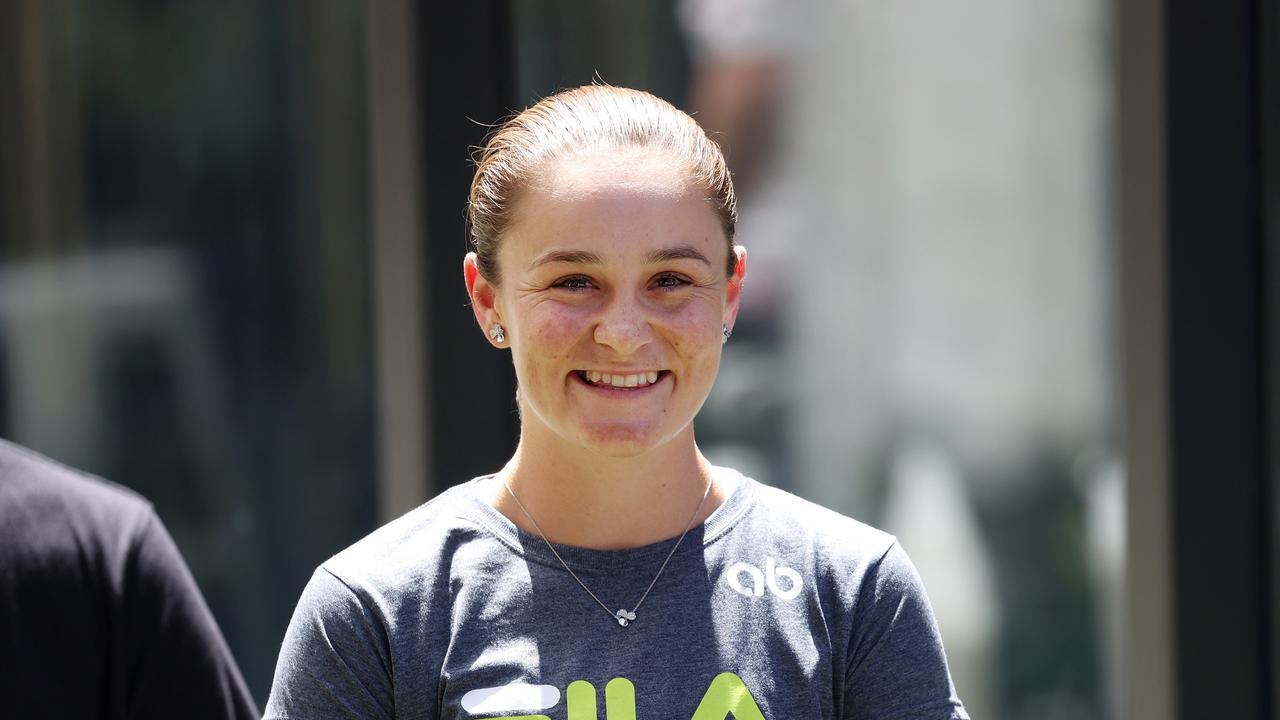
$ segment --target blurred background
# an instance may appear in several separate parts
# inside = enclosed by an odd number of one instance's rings
[[[1159,148],[1181,149],[1176,95],[1162,96],[1159,17],[1165,4],[970,2],[831,0],[516,0],[440,10],[410,2],[286,1],[18,0],[0,9],[0,435],[137,489],[151,499],[187,558],[260,704],[294,603],[313,568],[328,556],[450,485],[499,467],[515,445],[514,381],[506,355],[489,351],[468,312],[460,274],[470,155],[494,122],[558,89],[596,81],[647,89],[692,112],[726,149],[740,195],[739,241],[751,251],[745,306],[713,394],[696,424],[709,457],[897,534],[929,586],[956,681],[974,719],[1167,717],[1190,666],[1176,659],[1183,625],[1178,541],[1191,488],[1239,483],[1250,490],[1213,517],[1220,530],[1248,515],[1247,556],[1226,567],[1252,578],[1244,594],[1257,662],[1239,656],[1261,708],[1280,684],[1276,663],[1276,533],[1264,399],[1275,395],[1274,315],[1264,240],[1276,164],[1262,118],[1274,108],[1274,88],[1241,101],[1258,167],[1224,169],[1250,184],[1247,267],[1227,265],[1209,288],[1252,283],[1238,301],[1257,314],[1239,330],[1256,343],[1215,354],[1251,367],[1240,414],[1211,419],[1224,431],[1246,427],[1246,477],[1178,475],[1177,443],[1180,413],[1200,417],[1171,361],[1197,337],[1169,313],[1196,290],[1176,273],[1231,249],[1166,258],[1160,238],[1178,238],[1158,188],[1177,194]],[[1274,68],[1276,32],[1245,61]],[[1224,304],[1206,312],[1208,325],[1240,308]]]

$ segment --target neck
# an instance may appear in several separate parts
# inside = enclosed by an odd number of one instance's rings
[[[692,425],[673,441],[636,456],[622,458],[602,456],[582,449],[544,449],[523,430],[520,443],[511,461],[498,473],[498,479],[507,483],[536,522],[534,526],[500,481],[493,486],[490,503],[527,533],[543,533],[551,542],[598,549],[616,549],[637,547],[679,536],[686,528],[705,520],[726,498],[729,490],[713,482],[712,466],[695,446]],[[706,500],[699,506],[705,492]]]

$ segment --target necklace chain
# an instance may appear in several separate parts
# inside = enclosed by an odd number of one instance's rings
[[[504,478],[502,482],[508,493],[533,526],[546,546],[570,575],[595,602],[624,628],[636,619],[636,614],[691,528],[709,494],[714,478],[708,480],[706,488],[680,536],[666,557],[652,580],[633,608],[629,611],[625,609],[612,610],[590,589],[561,556],[548,539],[537,522]]]

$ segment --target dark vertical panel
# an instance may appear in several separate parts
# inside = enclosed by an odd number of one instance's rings
[[[462,278],[462,259],[468,248],[464,221],[465,203],[472,173],[470,151],[482,143],[490,124],[513,110],[511,35],[507,2],[481,3],[435,3],[422,5],[422,92],[426,227],[425,277],[428,313],[427,344],[432,392],[431,424],[434,434],[435,457],[429,459],[436,485],[433,492],[481,473],[497,470],[514,449],[517,432],[514,398],[515,386],[509,355],[492,349],[482,337],[469,309]]]
[[[1276,409],[1280,407],[1280,6],[1273,2],[1261,3],[1259,29],[1260,70],[1258,79],[1262,103],[1261,137],[1263,153],[1262,177],[1264,281],[1265,303],[1263,330],[1265,341],[1264,368],[1267,385],[1267,413],[1264,439],[1269,450],[1267,474],[1270,479],[1266,486],[1270,496],[1267,522],[1271,537],[1268,549],[1269,594],[1265,606],[1271,608],[1268,697],[1269,718],[1280,720],[1280,424],[1276,420]]]
[[[1264,283],[1259,175],[1261,121],[1257,82],[1256,5],[1248,0],[1203,3],[1196,0],[1169,0],[1166,6],[1166,83],[1170,315],[1171,451],[1173,492],[1178,704],[1181,717],[1263,718],[1267,691],[1267,633],[1264,488],[1265,466],[1262,342]]]

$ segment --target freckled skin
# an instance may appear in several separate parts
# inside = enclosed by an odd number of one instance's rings
[[[475,302],[482,326],[497,320],[504,325],[521,391],[522,443],[535,443],[548,453],[587,450],[618,458],[635,455],[684,436],[692,444],[691,421],[709,394],[720,363],[722,324],[732,325],[736,316],[743,263],[731,278],[725,274],[727,243],[717,215],[702,191],[690,185],[679,169],[663,156],[642,151],[575,155],[557,162],[516,203],[513,222],[497,253],[503,283],[492,290],[491,310]],[[600,391],[580,381],[577,370],[621,371],[627,374],[664,370],[655,385],[632,392]],[[554,251],[572,251],[580,258],[539,262]],[[698,257],[653,257],[674,247]]]

